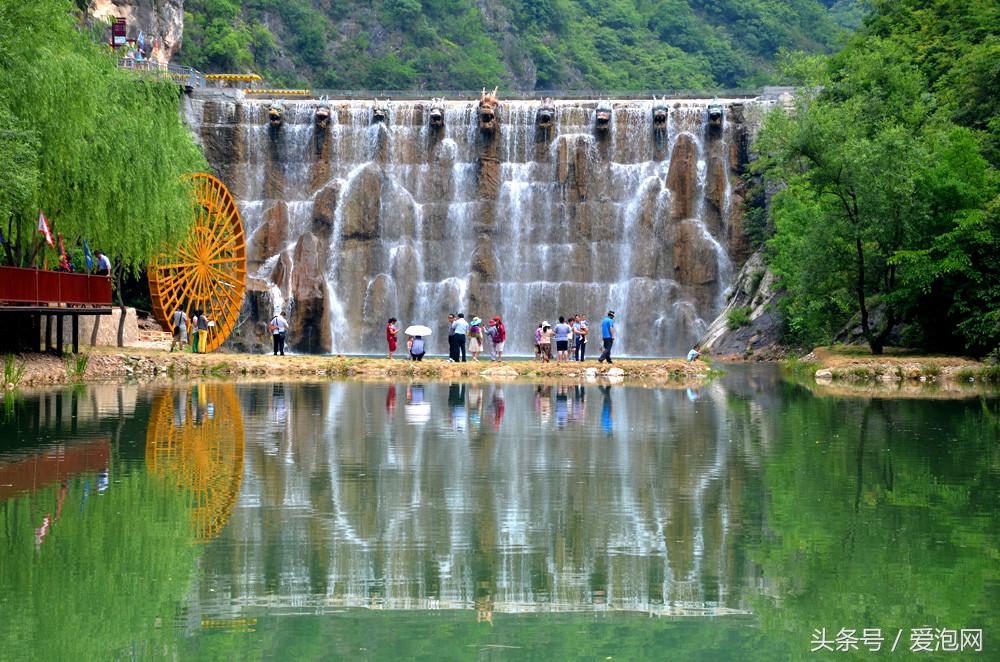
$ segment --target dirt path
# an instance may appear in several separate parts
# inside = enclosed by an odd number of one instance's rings
[[[283,357],[229,353],[194,354],[142,348],[94,348],[85,359],[69,356],[63,359],[41,354],[19,354],[14,360],[26,370],[18,385],[30,386],[88,381],[107,381],[202,375],[220,377],[247,377],[272,379],[349,377],[370,378],[412,377],[434,379],[529,379],[596,378],[637,381],[653,384],[677,384],[698,383],[710,377],[711,367],[703,362],[688,363],[682,360],[618,360],[611,366],[589,362],[579,365],[574,362],[559,364],[541,364],[532,361],[518,360],[495,363],[489,361],[453,363],[435,357],[421,362],[350,356],[291,355]]]

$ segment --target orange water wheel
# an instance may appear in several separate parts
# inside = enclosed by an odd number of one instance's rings
[[[233,384],[203,383],[178,389],[166,388],[155,396],[147,430],[145,456],[148,469],[172,482],[189,494],[196,536],[199,541],[206,541],[218,535],[227,522],[240,493],[243,471],[245,438],[240,404]]]
[[[202,310],[213,324],[201,345],[205,353],[214,350],[224,342],[235,327],[245,288],[246,268],[246,251],[244,229],[234,199],[221,181],[209,174],[199,173],[192,176],[193,192],[192,208],[194,219],[187,238],[171,252],[165,252],[156,257],[147,272],[154,316],[166,328],[171,328],[169,321],[176,309],[184,310],[190,319],[197,310]]]

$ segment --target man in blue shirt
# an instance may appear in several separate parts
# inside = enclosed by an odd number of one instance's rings
[[[699,346],[695,345],[688,353],[686,358],[687,362],[692,362],[696,360],[700,357]]]
[[[615,311],[609,311],[603,321],[601,325],[603,345],[603,350],[598,360],[598,364],[605,360],[610,364],[614,363],[611,359],[611,349],[616,337],[616,333],[614,327],[614,323]]]

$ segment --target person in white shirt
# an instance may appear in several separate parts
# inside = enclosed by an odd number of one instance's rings
[[[101,250],[96,250],[95,255],[97,258],[97,268],[96,275],[110,276],[112,267],[110,260]]]
[[[455,348],[455,361],[466,362],[467,358],[466,351],[466,339],[469,326],[468,322],[464,318],[464,313],[458,313],[457,318],[453,324]]]
[[[279,355],[284,356],[284,349],[285,341],[288,325],[283,312],[278,312],[272,319],[269,326],[272,334],[273,344],[273,353],[275,356]]]

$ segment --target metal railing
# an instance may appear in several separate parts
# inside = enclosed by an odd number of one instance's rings
[[[539,100],[548,97],[558,100],[595,100],[599,99],[622,100],[648,99],[666,97],[670,99],[710,99],[714,97],[725,98],[755,98],[761,95],[761,90],[730,89],[720,90],[680,90],[676,89],[636,90],[558,89],[536,90],[508,90],[500,89],[497,94],[501,100]],[[314,89],[311,96],[342,100],[372,100],[373,98],[399,100],[424,100],[441,97],[451,101],[460,100],[479,100],[481,90],[469,90],[453,89],[449,90],[433,89],[392,90],[384,89],[347,90],[341,89]]]
[[[158,75],[168,77],[175,82],[186,87],[195,88],[204,88],[206,84],[204,74],[191,67],[165,63],[150,59],[138,60],[123,57],[118,60],[119,67],[133,71]]]

